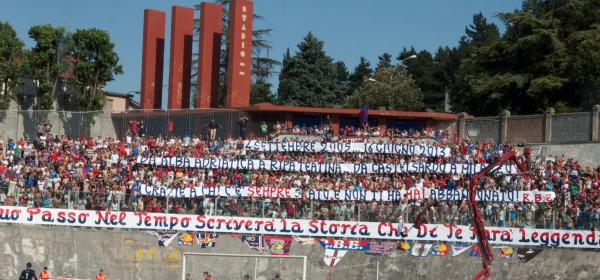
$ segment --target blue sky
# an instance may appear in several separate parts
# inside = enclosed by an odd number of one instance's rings
[[[498,12],[509,12],[521,7],[522,0],[438,0],[416,1],[390,0],[254,0],[254,12],[266,18],[255,22],[255,28],[273,28],[270,40],[273,47],[268,56],[280,61],[287,48],[294,52],[304,36],[310,31],[318,38],[324,41],[327,54],[336,60],[344,61],[351,72],[363,55],[375,66],[377,62],[377,57],[387,51],[396,57],[402,48],[414,46],[417,51],[425,49],[434,54],[439,46],[456,46],[467,25],[471,23],[473,14],[480,12],[490,21],[497,23],[503,32],[504,26],[493,16]],[[169,37],[171,5],[192,7],[201,1],[177,0],[154,0],[134,1],[113,0],[91,1],[61,0],[35,0],[19,1],[4,1],[0,13],[0,21],[9,22],[17,31],[18,36],[26,43],[26,47],[33,47],[33,42],[26,34],[31,26],[50,23],[55,26],[62,26],[71,31],[86,28],[98,28],[109,32],[125,72],[107,85],[106,90],[125,93],[139,90],[141,75],[141,57],[143,12],[146,8],[167,11],[167,41]],[[167,42],[165,52],[165,72],[168,72],[168,61],[169,47]],[[272,82],[277,83],[277,75]]]

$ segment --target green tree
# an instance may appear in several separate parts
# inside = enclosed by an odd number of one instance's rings
[[[383,68],[392,67],[392,55],[386,52],[380,56],[378,56],[378,62],[375,71],[378,71],[380,68],[385,67]]]
[[[443,111],[444,105],[445,91],[447,84],[442,68],[438,64],[430,52],[423,50],[418,53],[412,47],[411,50],[403,50],[399,56],[400,64],[405,65],[407,70],[416,82],[423,94],[425,108],[432,109],[438,111]]]
[[[378,69],[371,78],[365,77],[363,84],[354,95],[347,97],[345,107],[350,108],[359,108],[367,102],[371,108],[386,107],[391,110],[408,111],[421,111],[423,108],[423,94],[415,81],[401,63],[393,67],[383,67]]]
[[[472,65],[480,70],[479,75],[466,77],[472,92],[489,101],[488,105],[496,105],[497,110],[491,111],[497,115],[502,108],[517,114],[542,113],[547,107],[554,107],[559,112],[588,110],[600,100],[596,77],[600,76],[597,68],[589,66],[599,63],[597,50],[583,50],[589,47],[596,47],[599,34],[600,15],[596,12],[600,9],[600,1],[568,0],[570,1],[524,1],[523,9],[508,13],[502,13],[498,16],[508,28],[501,40],[490,46],[476,49]]]
[[[348,92],[347,96],[353,94],[358,88],[362,86],[365,79],[369,77],[373,74],[373,70],[369,61],[364,57],[360,57],[359,63],[354,69],[353,73],[349,77]]]
[[[68,61],[64,59],[66,51],[63,47],[64,42],[68,40],[66,30],[62,27],[54,27],[48,23],[44,25],[38,25],[31,27],[28,33],[30,38],[34,40],[36,44],[28,54],[27,76],[31,77],[35,81],[34,85],[36,88],[36,100],[35,109],[40,110],[49,110],[53,109],[53,95],[60,73],[66,70],[69,66]]]
[[[8,110],[12,101],[17,99],[11,94],[11,90],[20,84],[20,80],[19,79],[23,70],[23,52],[24,44],[17,36],[16,30],[7,22],[0,22],[0,104],[0,110]]]
[[[289,58],[284,57],[284,63],[280,77],[278,93],[278,102],[281,104],[293,103],[298,106],[313,107],[331,107],[344,95],[344,89],[337,81],[338,75],[332,58],[327,55],[323,49],[324,42],[317,39],[313,34],[309,32],[298,46],[299,51]]]
[[[70,84],[75,88],[74,100],[79,110],[100,110],[103,106],[103,89],[107,83],[113,80],[116,75],[123,74],[122,65],[118,64],[119,60],[118,54],[114,52],[114,44],[111,42],[109,34],[105,31],[97,29],[78,29],[72,35],[72,43],[68,53],[72,60],[71,76],[69,79]]]
[[[490,45],[494,44],[500,40],[500,34],[497,26],[492,23],[488,23],[486,18],[480,13],[473,15],[473,22],[465,28],[465,36],[461,37],[458,48],[448,49],[444,49],[445,63],[442,67],[442,71],[446,73],[455,73],[451,79],[447,90],[449,91],[452,111],[457,112],[467,112],[473,114],[483,114],[487,110],[492,110],[491,116],[502,110],[501,107],[489,108],[496,104],[487,102],[486,97],[478,94],[473,94],[470,82],[474,75],[479,75],[481,70],[477,65],[473,64],[473,59],[478,58],[474,51],[483,49]],[[483,108],[482,104],[491,104],[487,108]]]
[[[342,61],[338,61],[334,63],[336,70],[337,79],[340,84],[344,84],[349,82],[349,75],[350,75],[344,62]]]

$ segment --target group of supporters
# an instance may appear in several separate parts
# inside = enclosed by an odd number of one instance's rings
[[[264,186],[310,190],[402,190],[441,189],[459,190],[468,188],[469,175],[454,173],[387,173],[381,174],[294,172],[282,171],[177,167],[139,164],[137,158],[182,157],[212,159],[264,160],[347,164],[368,163],[382,164],[429,163],[451,163],[470,164],[495,162],[505,153],[517,151],[510,143],[476,142],[451,136],[447,131],[396,133],[392,131],[385,140],[392,144],[427,145],[449,148],[450,153],[443,156],[425,156],[414,154],[360,152],[309,152],[259,151],[246,149],[242,138],[211,139],[200,135],[163,137],[146,136],[140,133],[129,133],[121,139],[75,137],[41,134],[35,139],[0,139],[0,204],[31,207],[158,212],[259,217],[394,222],[401,216],[408,222],[412,222],[418,215],[423,223],[469,224],[471,217],[466,200],[452,200],[404,199],[393,201],[336,201],[314,200],[305,195],[300,198],[220,197],[201,196],[190,198],[169,198],[141,194],[142,186],[177,188],[229,186]],[[478,205],[487,225],[574,229],[587,229],[598,226],[600,219],[600,202],[598,191],[600,167],[581,166],[576,160],[561,155],[542,160],[529,172],[511,176],[501,175],[484,176],[479,188],[490,190],[550,191],[557,194],[553,202],[482,201]],[[383,143],[383,137],[359,138],[370,143]],[[286,137],[279,136],[280,141],[300,141],[294,135]]]

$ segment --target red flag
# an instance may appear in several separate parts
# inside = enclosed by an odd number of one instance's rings
[[[270,249],[272,255],[289,255],[290,248],[292,240],[292,237],[282,237],[268,236],[264,236],[267,245]]]

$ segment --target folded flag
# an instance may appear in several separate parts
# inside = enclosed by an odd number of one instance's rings
[[[367,246],[367,241],[365,240],[345,240],[325,239],[317,239],[317,240],[323,247],[327,249],[342,250],[365,250]]]
[[[218,234],[216,233],[200,233],[195,237],[197,237],[197,241],[200,248],[206,248],[215,247],[218,238]]]
[[[513,248],[509,247],[500,247],[500,257],[504,259],[512,259],[513,253]]]
[[[471,249],[470,256],[472,257],[476,257],[480,256],[480,247],[476,245],[474,246],[472,246]]]
[[[315,244],[315,239],[313,238],[305,238],[295,237],[295,240],[301,245],[311,245]]]
[[[193,246],[194,242],[194,234],[192,233],[180,233],[177,235],[178,243],[179,245],[186,246]]]
[[[242,237],[242,241],[246,243],[251,249],[260,251],[264,250],[263,242],[261,237],[257,235],[243,235]]]
[[[411,246],[410,250],[408,251],[410,255],[417,257],[428,257],[433,247],[433,244],[425,244],[413,243]]]
[[[453,257],[457,256],[462,253],[470,249],[471,247],[470,245],[464,244],[455,244],[457,245],[452,245],[452,249],[453,253],[452,254]]]
[[[267,245],[270,249],[272,255],[289,255],[292,239],[292,237],[286,237],[268,236],[264,236]]]
[[[518,249],[517,250],[517,255],[519,259],[522,263],[526,263],[532,259],[536,256],[543,251],[543,249],[533,248],[520,248]]]
[[[329,266],[332,267],[339,263],[343,257],[348,251],[349,250],[341,250],[325,249],[324,263]]]
[[[385,256],[390,254],[396,245],[397,244],[393,242],[377,241],[369,241],[365,250],[365,254],[370,255],[381,256]]]
[[[445,244],[441,243],[439,244],[435,244],[437,245],[433,246],[431,253],[432,256],[446,256],[448,252],[448,246]]]

